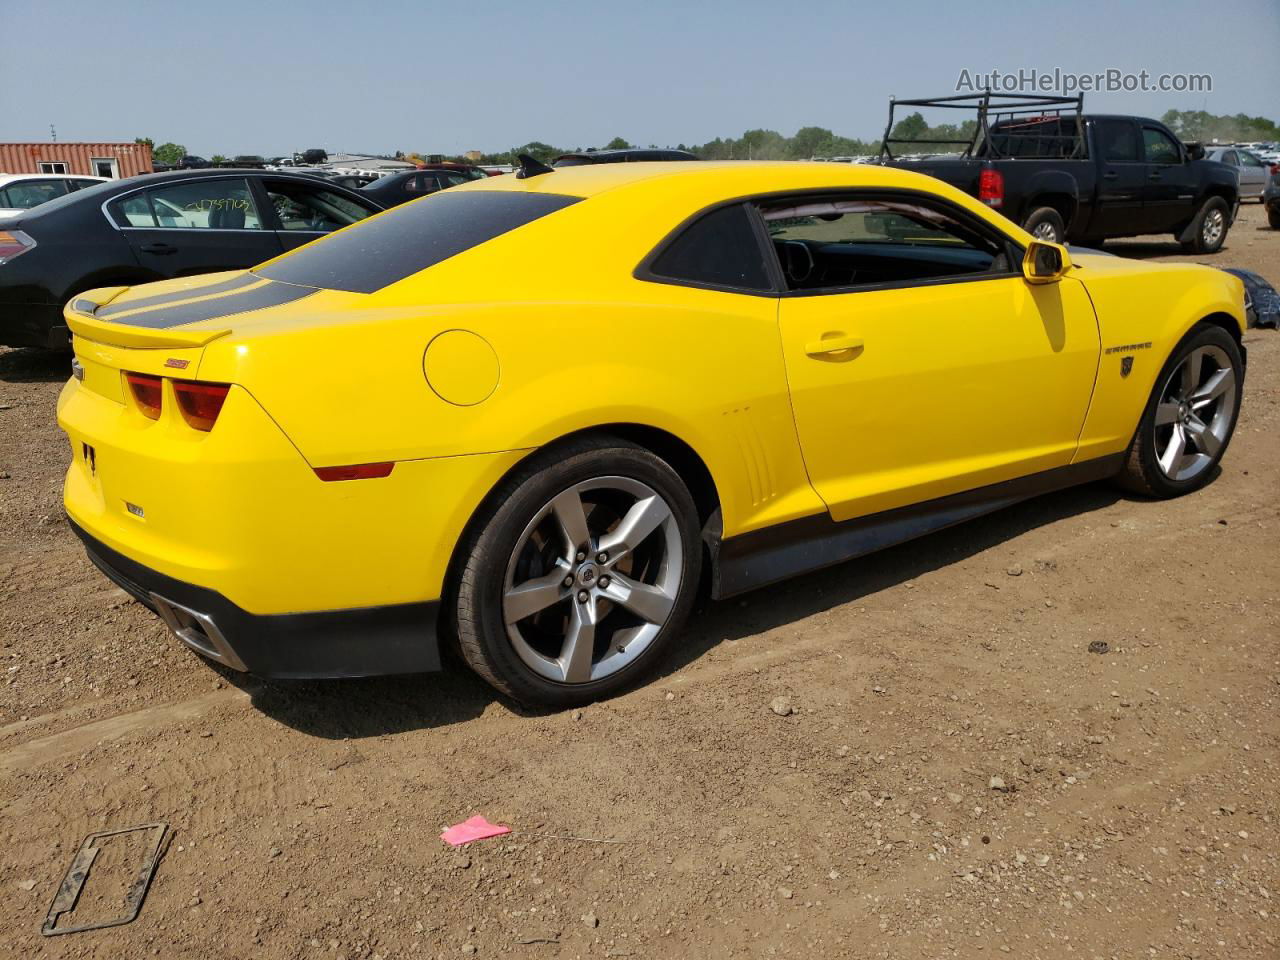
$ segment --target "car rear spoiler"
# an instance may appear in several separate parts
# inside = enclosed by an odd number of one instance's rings
[[[203,329],[184,331],[168,328],[150,328],[113,322],[96,318],[92,312],[106,304],[128,287],[117,287],[94,291],[94,301],[82,296],[74,299],[64,310],[64,318],[73,334],[84,339],[104,344],[129,348],[150,349],[201,347],[229,333],[230,329]]]

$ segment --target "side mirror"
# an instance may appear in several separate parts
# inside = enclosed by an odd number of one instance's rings
[[[1072,266],[1066,247],[1055,243],[1039,240],[1032,240],[1026,250],[1022,265],[1023,274],[1026,281],[1032,284],[1045,284],[1055,282],[1061,279]]]
[[[1188,159],[1191,161],[1202,160],[1206,155],[1206,151],[1202,143],[1194,142],[1186,145]]]

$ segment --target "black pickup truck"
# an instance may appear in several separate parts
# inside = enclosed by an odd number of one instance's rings
[[[973,195],[1041,239],[1099,247],[1108,238],[1170,233],[1191,253],[1214,253],[1222,247],[1238,207],[1238,184],[1234,169],[1206,159],[1200,144],[1183,144],[1159,121],[1131,116],[1084,114],[1082,97],[1059,97],[991,93],[921,100],[893,100],[879,162],[928,174]],[[977,119],[966,139],[940,140],[894,136],[894,113],[899,107],[977,110]],[[902,156],[903,146],[936,152],[922,156]],[[961,148],[954,153],[938,155],[939,147]]]

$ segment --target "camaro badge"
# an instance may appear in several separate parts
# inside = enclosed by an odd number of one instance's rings
[[[165,362],[164,366],[168,368],[185,369],[189,366],[190,361],[188,359],[172,358],[168,358]]]
[[[1121,361],[1121,366],[1120,370],[1122,378],[1128,376],[1131,372],[1133,365],[1133,356],[1124,356]]]

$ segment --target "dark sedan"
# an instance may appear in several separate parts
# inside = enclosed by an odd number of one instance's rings
[[[62,307],[79,292],[103,286],[126,286],[189,275],[248,268],[382,210],[377,198],[313,177],[278,172],[215,169],[145,175],[86,188],[26,211],[0,218],[0,345],[68,349],[68,334],[62,318]]]
[[[476,180],[486,179],[487,174],[478,168],[452,165],[405,171],[380,177],[361,189],[361,193],[372,197],[385,207],[392,207],[447,188]]]

